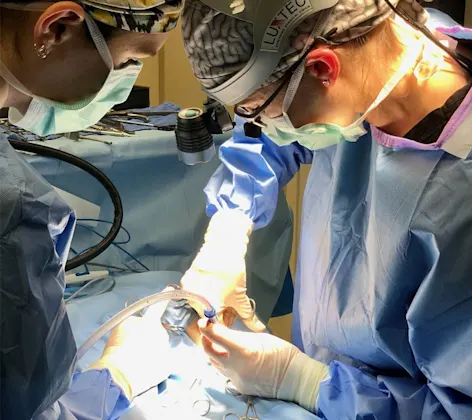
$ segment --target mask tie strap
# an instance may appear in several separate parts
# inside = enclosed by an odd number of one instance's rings
[[[292,103],[301,82],[305,69],[305,64],[304,59],[297,68],[292,76],[290,81],[283,101],[283,105],[282,110],[287,119],[286,115]],[[322,32],[327,23],[328,19],[332,12],[331,8],[326,10],[322,11],[308,39],[302,52],[302,55],[305,54],[308,49],[313,47],[314,41]]]
[[[86,13],[85,16],[85,20],[93,41],[100,55],[107,66],[111,71],[114,68],[113,61],[108,45],[106,41],[96,23],[90,15]]]

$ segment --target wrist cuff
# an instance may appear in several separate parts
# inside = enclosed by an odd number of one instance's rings
[[[250,235],[254,225],[248,216],[238,210],[221,210],[213,216],[206,232],[205,237],[204,244],[194,261],[192,267],[199,270],[226,273],[235,273],[245,270],[244,262]]]
[[[217,212],[211,219],[206,234],[211,236],[213,232],[219,233],[220,232],[224,232],[226,237],[239,237],[246,238],[251,235],[254,227],[253,221],[245,214],[241,210],[233,209],[234,210],[224,209]]]
[[[295,402],[307,410],[314,413],[316,410],[316,404],[318,397],[319,389],[319,385],[328,375],[328,366],[311,358],[300,351],[294,358],[290,364],[285,375],[276,398],[280,399]]]

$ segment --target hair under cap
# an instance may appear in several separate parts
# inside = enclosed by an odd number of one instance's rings
[[[161,33],[168,32],[175,28],[182,12],[184,0],[77,0],[91,16],[95,20],[119,29],[130,31],[146,33]]]
[[[128,31],[146,33],[159,33],[168,32],[176,27],[183,8],[184,0],[73,0],[81,5],[88,14],[95,20],[109,26]],[[0,7],[19,6],[27,10],[29,5],[42,3],[32,0],[0,0]],[[9,7],[13,9],[16,7]]]
[[[244,68],[252,56],[254,45],[252,24],[215,10],[198,0],[187,0],[182,15],[184,46],[194,73],[206,90],[220,86]],[[321,36],[330,35],[328,42],[335,43],[344,43],[364,35],[391,16],[393,12],[384,0],[340,0],[334,7]],[[267,80],[265,86],[280,79],[290,67],[300,59],[310,35],[321,14],[317,13],[304,20],[291,34],[288,47],[278,65]],[[415,0],[390,0],[391,4],[417,22],[424,24],[429,16],[424,8]]]

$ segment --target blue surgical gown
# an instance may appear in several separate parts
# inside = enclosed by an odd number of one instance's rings
[[[64,286],[64,268],[75,226],[75,214],[53,189],[9,143],[5,135],[0,133],[0,326],[0,419],[10,419],[85,420],[115,418],[130,405],[120,390],[112,381],[108,371],[91,371],[76,374],[72,379],[75,367],[76,347],[63,300]]]
[[[272,217],[279,190],[295,175],[301,164],[312,163],[304,195],[293,326],[293,342],[308,355],[329,365],[329,377],[320,384],[316,415],[329,420],[350,419],[435,419],[471,420],[472,413],[472,158],[461,159],[442,150],[422,151],[409,148],[386,148],[377,143],[370,132],[355,143],[344,142],[326,149],[312,152],[295,143],[280,148],[263,135],[257,139],[245,137],[242,121],[238,120],[233,138],[220,148],[220,157],[223,163],[206,188],[209,216],[222,208],[237,208],[251,217],[257,228],[264,227]],[[472,132],[465,130],[464,143],[471,147]],[[472,117],[469,105],[469,124]]]

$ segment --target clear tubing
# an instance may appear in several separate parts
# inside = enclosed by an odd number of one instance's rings
[[[167,300],[180,300],[184,299],[201,304],[204,310],[204,315],[213,323],[217,322],[216,312],[207,299],[199,295],[179,289],[167,292],[162,292],[148,296],[132,304],[125,308],[106,322],[91,335],[79,348],[77,354],[77,360],[80,360],[84,355],[101,337],[105,335],[119,324],[134,314],[156,303]]]

